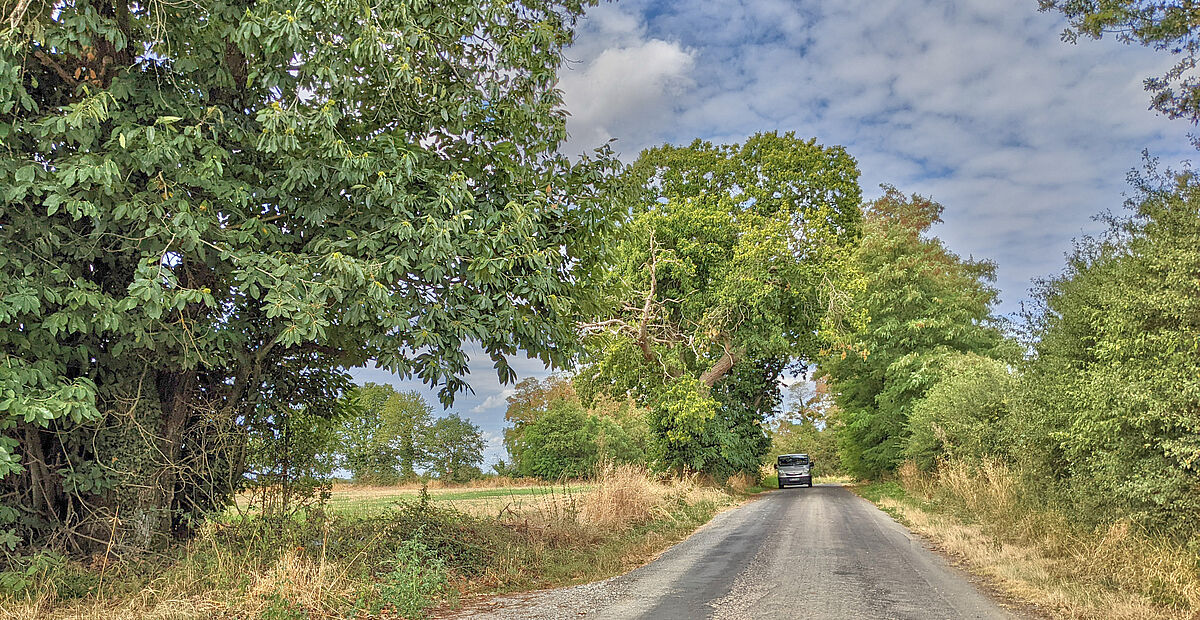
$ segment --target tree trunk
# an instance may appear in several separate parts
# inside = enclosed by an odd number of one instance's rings
[[[717,362],[701,375],[700,380],[706,387],[712,387],[728,374],[728,373],[739,360],[741,356],[740,354],[733,354],[726,345],[723,355],[719,358]]]
[[[158,374],[158,388],[163,421],[160,439],[163,459],[162,470],[155,482],[161,498],[160,517],[163,521],[159,525],[160,533],[178,534],[174,531],[175,497],[182,467],[182,452],[184,435],[195,393],[196,375],[193,370],[178,373],[164,372]]]

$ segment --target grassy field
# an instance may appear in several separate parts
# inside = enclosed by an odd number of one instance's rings
[[[525,515],[531,513],[549,514],[576,509],[586,493],[595,488],[595,485],[582,483],[547,484],[484,488],[435,488],[426,490],[430,501],[473,515],[486,516]],[[418,501],[421,491],[421,487],[383,487],[339,485],[333,489],[328,505],[331,510],[346,513],[368,513],[396,508],[406,502]]]
[[[637,468],[615,468],[587,483],[548,485],[521,483],[505,487],[434,488],[337,486],[325,510],[311,510],[286,519],[266,520],[244,505],[238,517],[208,522],[193,540],[164,554],[66,559],[45,554],[0,575],[0,620],[146,618],[261,618],[265,620],[305,620],[317,618],[420,618],[440,607],[454,607],[466,597],[588,582],[628,571],[687,535],[721,510],[737,504],[754,489],[710,486],[693,479],[658,479]]]
[[[1097,529],[1083,528],[1068,517],[1026,499],[1014,474],[1001,463],[987,462],[973,468],[960,463],[945,463],[937,474],[922,473],[909,464],[901,468],[897,479],[852,486],[855,491],[947,553],[961,560],[972,572],[988,578],[999,591],[1049,617],[1085,619],[1200,619],[1200,555],[1174,542],[1137,530],[1122,521]]]

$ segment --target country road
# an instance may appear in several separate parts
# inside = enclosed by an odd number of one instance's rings
[[[498,618],[642,618],[658,620],[706,618],[810,618],[814,619],[869,618],[1016,618],[1022,616],[1001,607],[971,584],[963,572],[950,566],[905,529],[868,502],[838,485],[822,485],[774,491],[737,509],[726,512],[652,562],[622,576],[591,584],[494,598],[466,606],[459,617]]]

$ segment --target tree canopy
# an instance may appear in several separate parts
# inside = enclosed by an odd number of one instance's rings
[[[463,482],[480,476],[485,444],[479,427],[454,412],[437,419],[428,429],[426,442],[429,468],[441,480],[455,482]]]
[[[998,291],[989,284],[994,278],[994,265],[986,261],[965,260],[950,252],[938,238],[926,236],[931,227],[939,221],[943,206],[922,196],[906,197],[894,188],[886,187],[884,195],[867,205],[863,238],[854,255],[854,266],[866,281],[853,303],[869,315],[866,324],[848,339],[829,349],[819,365],[836,397],[840,412],[842,463],[855,475],[870,477],[896,467],[901,457],[912,407],[939,377],[948,354],[970,352],[994,355],[1005,341],[989,315]]]
[[[743,145],[717,145],[698,141],[686,147],[664,146],[644,152],[628,175],[644,191],[614,253],[616,266],[604,289],[609,301],[603,313],[583,327],[592,336],[589,363],[580,377],[587,391],[631,395],[644,404],[658,403],[651,425],[658,440],[658,459],[667,466],[720,471],[755,470],[768,445],[760,424],[775,402],[778,374],[790,359],[814,356],[847,309],[843,304],[847,260],[860,232],[858,172],[855,162],[841,147],[827,147],[786,134],[766,133],[753,136]],[[719,408],[713,398],[731,394]]]
[[[510,472],[519,475],[551,479],[583,477],[594,474],[598,465],[605,463],[646,463],[647,430],[644,410],[628,399],[617,400],[600,393],[587,407],[581,400],[571,380],[566,377],[553,375],[543,380],[531,378],[519,383],[514,394],[508,398],[506,418],[511,425],[505,431],[505,445],[511,458]]]
[[[353,402],[355,415],[346,416],[339,427],[337,445],[329,446],[330,451],[340,452],[342,465],[359,481],[387,484],[401,479],[417,477],[416,470],[428,467],[430,446],[428,429],[433,425],[433,410],[421,395],[415,391],[397,392],[392,386],[367,383],[349,391],[345,397]]]
[[[607,195],[607,180],[617,164],[606,151],[574,162],[556,151],[566,134],[556,71],[586,1],[536,1],[361,4],[302,0],[287,6],[238,0],[166,5],[110,0],[82,0],[66,4],[16,3],[0,42],[0,325],[0,494],[23,535],[57,528],[106,539],[114,511],[121,506],[122,539],[141,546],[225,502],[244,463],[244,430],[251,419],[300,402],[312,412],[336,410],[348,368],[372,360],[391,371],[439,386],[445,402],[464,387],[465,341],[478,342],[506,381],[514,377],[505,359],[521,350],[548,363],[564,363],[576,349],[575,325],[591,305],[606,235],[619,219]]]

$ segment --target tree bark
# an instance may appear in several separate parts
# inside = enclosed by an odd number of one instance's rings
[[[162,516],[168,520],[161,524],[165,532],[173,527],[176,488],[179,482],[179,473],[183,465],[181,461],[184,434],[193,401],[197,374],[193,371],[177,372],[161,372],[158,377],[158,388],[163,420],[161,436],[161,450],[164,458],[163,469],[156,483],[163,499],[160,508],[163,512]]]
[[[701,375],[700,380],[706,387],[712,387],[728,374],[728,373],[740,359],[741,353],[736,354],[730,351],[728,345],[726,345],[722,356],[706,371]]]

